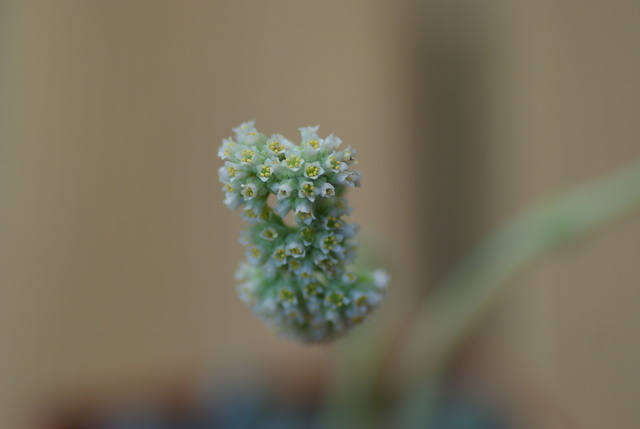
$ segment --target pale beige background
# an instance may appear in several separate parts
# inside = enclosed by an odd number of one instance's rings
[[[299,126],[318,124],[359,148],[364,187],[352,191],[353,220],[361,223],[364,240],[380,246],[395,279],[382,318],[397,315],[475,241],[536,197],[606,172],[639,155],[640,6],[635,2],[487,2],[479,6],[477,2],[301,1],[237,2],[9,1],[0,2],[0,216],[0,420],[35,413],[41,405],[98,390],[124,390],[172,377],[235,372],[258,376],[281,366],[281,379],[307,377],[327,366],[333,347],[303,347],[276,338],[237,299],[231,276],[243,252],[236,239],[242,223],[222,205],[217,173],[216,147],[237,123],[254,118],[260,130],[294,136]],[[485,334],[506,345],[577,427],[636,427],[640,422],[640,386],[638,332],[640,322],[637,262],[640,225],[636,216],[544,262],[522,277]]]
[[[292,378],[312,372],[327,359],[330,347],[307,348],[279,339],[265,328],[237,298],[232,274],[244,253],[237,241],[242,222],[221,203],[223,195],[217,177],[219,144],[240,122],[255,118],[260,131],[296,136],[298,127],[319,124],[325,133],[333,132],[359,149],[366,186],[353,193],[354,216],[370,240],[384,243],[397,279],[394,295],[411,288],[418,278],[410,231],[419,213],[396,222],[398,211],[410,214],[408,194],[396,191],[407,179],[387,180],[413,163],[410,154],[398,152],[408,136],[406,97],[411,89],[402,69],[407,53],[401,42],[401,23],[390,3],[350,2],[121,2],[101,1],[23,2],[4,3],[2,106],[7,126],[2,131],[3,267],[1,271],[2,363],[1,404],[28,414],[34,405],[75,394],[194,373],[260,371],[270,360],[285,363]]]

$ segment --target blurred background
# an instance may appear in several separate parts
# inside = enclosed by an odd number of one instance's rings
[[[0,1],[0,425],[7,428],[160,427],[196,420],[205,427],[307,427],[327,395],[345,344],[373,335],[380,326],[404,326],[435,285],[477,242],[533,202],[606,173],[640,156],[640,2],[414,0],[236,1]],[[640,428],[639,266],[640,217],[636,214],[550,256],[515,277],[507,294],[456,355],[448,379],[441,428]],[[237,297],[233,273],[244,252],[237,240],[242,221],[225,207],[217,176],[217,148],[233,127],[251,119],[264,134],[282,133],[296,140],[299,126],[320,125],[321,135],[333,133],[358,149],[364,186],[351,191],[352,221],[361,224],[361,239],[392,274],[388,298],[373,321],[335,344],[307,346],[285,341],[266,328]],[[380,407],[395,391],[381,386]],[[256,420],[268,410],[278,423]],[[394,365],[387,365],[384,377],[394,379]],[[369,342],[358,345],[366,355]]]

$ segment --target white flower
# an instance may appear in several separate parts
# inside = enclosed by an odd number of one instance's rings
[[[309,225],[315,218],[312,208],[311,204],[306,200],[301,200],[296,206],[294,211],[297,220],[302,223]]]
[[[297,300],[294,292],[289,288],[281,288],[278,294],[278,300],[284,307],[288,307],[296,304]]]
[[[275,278],[277,273],[278,267],[277,268],[270,257],[265,263],[260,266],[261,274],[263,274],[264,278],[268,280],[269,280],[270,284]]]
[[[355,259],[357,255],[357,242],[354,240],[348,240],[345,242],[343,242],[343,246],[342,253],[343,254],[342,258],[345,263],[349,263]]]
[[[358,163],[357,162],[356,157],[357,151],[349,146],[343,151],[342,152],[342,160],[349,165]]]
[[[312,244],[315,237],[315,230],[310,227],[306,227],[300,230],[300,236],[302,239],[303,243],[307,246],[311,245]]]
[[[329,136],[324,139],[324,149],[328,151],[331,151],[336,149],[342,142],[342,140],[332,134],[329,135]]]
[[[290,242],[286,247],[286,254],[295,258],[299,258],[304,256],[305,254],[305,248],[302,244],[294,242]]]
[[[258,131],[254,128],[254,121],[251,121],[244,123],[233,129],[236,135],[238,141],[249,145],[254,144],[258,142],[260,138]]]
[[[334,199],[334,205],[329,212],[329,216],[339,217],[345,215],[349,215],[352,209],[348,205],[347,200],[343,197],[338,197]]]
[[[260,218],[259,219],[259,214],[255,212],[253,208],[249,206],[248,206],[241,210],[240,214],[241,218],[252,223],[258,222]]]
[[[325,233],[318,236],[318,238],[320,245],[320,249],[323,253],[327,254],[332,251],[335,252],[339,252],[342,250],[342,246],[339,244],[342,242],[343,236],[339,234]]]
[[[319,140],[318,134],[317,134],[319,127],[320,126],[307,126],[309,127],[305,127],[299,128],[300,134],[301,132],[302,144],[304,145],[306,142],[315,140]]]
[[[347,170],[339,173],[334,176],[334,182],[338,185],[342,185],[351,186],[351,187],[360,185],[360,179],[361,175],[359,171],[351,171]]]
[[[285,264],[286,264],[287,259],[287,255],[285,249],[283,245],[276,247],[272,255],[272,258],[276,266],[281,266]]]
[[[258,265],[260,262],[262,255],[262,250],[257,246],[250,246],[252,247],[248,247],[246,252],[247,260],[253,265]]]
[[[226,138],[228,139],[224,139],[222,144],[218,151],[218,156],[222,159],[230,159],[230,158],[235,151],[235,149],[236,143],[230,138]]]
[[[387,285],[390,278],[390,276],[385,271],[381,269],[378,269],[373,272],[373,281],[375,286],[379,289],[384,289]]]
[[[314,275],[314,266],[313,262],[306,258],[306,261],[304,261],[300,270],[295,273],[299,276],[299,280],[302,285],[306,285],[313,282],[317,280]]]
[[[257,199],[253,199],[248,202],[246,206],[240,211],[240,215],[242,219],[246,220],[252,223],[260,222],[264,222],[264,210],[265,202]]]
[[[248,264],[241,262],[238,267],[234,274],[234,279],[237,281],[242,281],[250,278],[251,277],[252,267]]]
[[[268,181],[276,172],[276,170],[279,166],[279,162],[277,158],[267,158],[264,163],[256,166],[256,174],[261,181],[264,182]]]
[[[256,130],[254,126],[255,121],[252,120],[244,123],[233,129],[238,139],[238,140],[242,140],[248,133],[252,132],[256,132]]]
[[[293,190],[293,186],[288,182],[281,184],[278,188],[277,193],[276,195],[278,200],[286,199],[287,198],[291,197]]]
[[[337,173],[344,171],[348,169],[348,165],[342,160],[342,153],[333,151],[325,160],[323,164],[326,169],[331,171]]]
[[[323,292],[323,289],[320,283],[316,282],[312,282],[308,284],[303,288],[303,294],[305,298],[309,299],[313,299],[317,297]]]
[[[298,198],[306,198],[311,202],[315,201],[315,197],[319,190],[315,187],[311,181],[301,182],[298,194]]]
[[[345,272],[342,277],[342,281],[347,284],[352,284],[356,281],[357,277],[354,273],[350,272]]]
[[[340,230],[340,232],[346,240],[347,239],[351,239],[355,237],[356,237],[359,227],[357,224],[347,224],[343,226]]]
[[[366,311],[369,301],[367,294],[361,291],[352,291],[350,295],[353,305],[357,309],[362,311]]]
[[[250,281],[248,281],[238,285],[237,289],[239,294],[240,299],[244,302],[249,305],[254,305],[256,297],[255,296],[256,284]]]
[[[237,193],[227,192],[224,200],[224,204],[232,210],[232,211],[236,209],[245,202],[244,201]]]
[[[230,193],[239,193],[241,188],[241,184],[239,182],[235,181],[236,182],[232,182],[228,181],[230,182],[223,182],[222,190],[225,192]]]
[[[311,160],[311,159],[315,160],[319,157],[321,152],[324,148],[324,143],[323,139],[319,138],[317,132],[319,127],[315,126],[316,127],[308,127],[300,128],[301,135],[302,139],[301,146],[302,152],[307,159]]]
[[[326,229],[341,229],[345,225],[341,220],[336,217],[332,216],[328,216],[323,218],[321,222],[322,226]]]
[[[241,193],[245,201],[251,200],[251,199],[255,198],[258,194],[258,188],[255,184],[251,183],[247,184],[242,184],[241,187],[242,188]]]
[[[351,301],[341,293],[337,292],[332,292],[326,295],[325,304],[330,308],[339,308],[345,306]]]
[[[243,165],[234,163],[228,161],[225,162],[225,166],[220,168],[219,171],[220,180],[223,182],[231,182],[245,178],[248,173]]]
[[[361,183],[362,173],[358,170],[354,170],[349,172],[350,173],[347,177],[347,182],[352,186],[360,187]]]
[[[303,265],[300,261],[300,260],[294,258],[289,260],[289,271],[294,274],[299,275],[302,269]]]
[[[290,199],[282,199],[278,201],[277,201],[275,205],[274,206],[273,211],[279,216],[283,218],[290,212],[294,204],[292,200]]]
[[[316,179],[324,173],[324,170],[318,161],[308,164],[304,167],[304,176],[310,179]]]
[[[303,166],[305,162],[302,158],[297,150],[286,151],[286,157],[283,162],[284,166],[291,170],[291,171],[296,172]]]
[[[284,154],[286,150],[291,149],[294,145],[281,135],[277,134],[273,134],[266,142],[266,151],[269,156],[274,156],[278,157],[283,154]]]
[[[255,146],[249,147],[245,146],[241,146],[235,155],[242,164],[255,164],[258,160],[258,151]]]
[[[227,183],[235,180],[235,177],[237,169],[235,168],[233,163],[228,162],[224,164],[226,165],[218,169],[219,180],[224,183]]]
[[[278,238],[278,234],[276,230],[272,227],[268,227],[264,229],[263,229],[259,235],[260,238],[270,241],[272,241]]]
[[[264,317],[272,317],[277,315],[278,305],[277,301],[273,298],[266,298],[261,301],[257,302],[253,309],[255,313]]]
[[[319,191],[319,195],[326,198],[331,197],[335,195],[335,190],[334,186],[329,183],[325,183],[320,187]]]
[[[315,265],[322,267],[331,266],[335,265],[338,261],[330,255],[326,254],[321,251],[313,250],[313,260]]]
[[[239,243],[246,246],[250,244],[251,244],[251,235],[249,231],[247,230],[242,230],[240,233]]]

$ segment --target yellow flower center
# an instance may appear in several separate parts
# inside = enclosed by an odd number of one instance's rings
[[[287,161],[289,168],[299,168],[301,163],[301,159],[295,155],[292,155]]]
[[[342,307],[344,304],[343,300],[344,296],[342,294],[335,292],[334,292],[329,295],[328,299],[330,302],[334,304],[338,307]]]
[[[279,297],[280,295],[280,300],[291,303],[294,301],[295,296],[293,292],[291,290],[287,289],[281,289],[280,292]]]
[[[280,153],[284,150],[284,147],[279,141],[275,140],[277,141],[270,142],[268,146],[271,151],[276,155]]]
[[[331,168],[335,170],[339,170],[341,162],[341,161],[332,156],[331,158],[330,156],[330,164]]]
[[[327,227],[330,228],[340,228],[343,226],[341,222],[338,221],[336,217],[328,217],[327,220]]]
[[[252,150],[248,149],[246,149],[242,151],[240,160],[243,162],[248,163],[252,162],[251,161],[251,160],[255,154]]]
[[[336,237],[332,235],[327,237],[326,237],[323,242],[324,243],[324,247],[329,250],[332,250],[337,243]]]
[[[303,186],[301,190],[303,195],[307,196],[312,195],[314,190],[314,186],[312,184],[308,183],[304,185]]]
[[[311,217],[311,213],[302,212],[298,212],[297,215],[301,220],[304,220]]]
[[[271,173],[271,168],[268,166],[263,166],[261,170],[260,176],[263,177],[267,178],[270,177]]]
[[[367,300],[366,296],[363,295],[355,300],[356,307],[357,306],[363,306],[367,304]]]
[[[264,229],[264,238],[268,239],[272,239],[276,237],[277,234],[276,234],[274,230],[270,229],[266,229],[265,231]]]
[[[305,287],[305,291],[307,295],[316,295],[318,294],[319,284],[317,283],[311,283]]]
[[[313,238],[314,234],[314,230],[312,228],[308,227],[301,230],[300,234],[303,238],[305,240],[308,242],[311,242]]]
[[[319,168],[316,166],[309,166],[308,168],[307,166],[306,172],[309,177],[316,177],[319,173]]]
[[[253,188],[252,188],[248,186],[244,188],[244,194],[248,197],[253,197],[254,195],[254,193]]]

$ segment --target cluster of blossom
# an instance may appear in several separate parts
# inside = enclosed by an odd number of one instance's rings
[[[226,195],[224,202],[232,210],[241,207],[240,216],[253,225],[241,233],[241,243],[247,246],[247,262],[240,265],[237,275],[240,296],[266,323],[275,327],[281,334],[305,341],[323,341],[337,336],[360,322],[379,305],[386,289],[387,275],[381,270],[371,272],[349,270],[355,257],[357,225],[347,223],[343,218],[351,211],[344,196],[347,187],[360,186],[360,171],[349,169],[356,161],[354,148],[339,149],[342,140],[332,135],[322,139],[317,135],[318,127],[301,128],[302,144],[294,144],[280,135],[265,136],[255,129],[253,122],[247,122],[234,129],[235,138],[224,139],[218,154],[226,163],[218,172]],[[292,211],[295,221],[289,226],[284,219]],[[275,204],[269,202],[269,195],[274,195]]]

